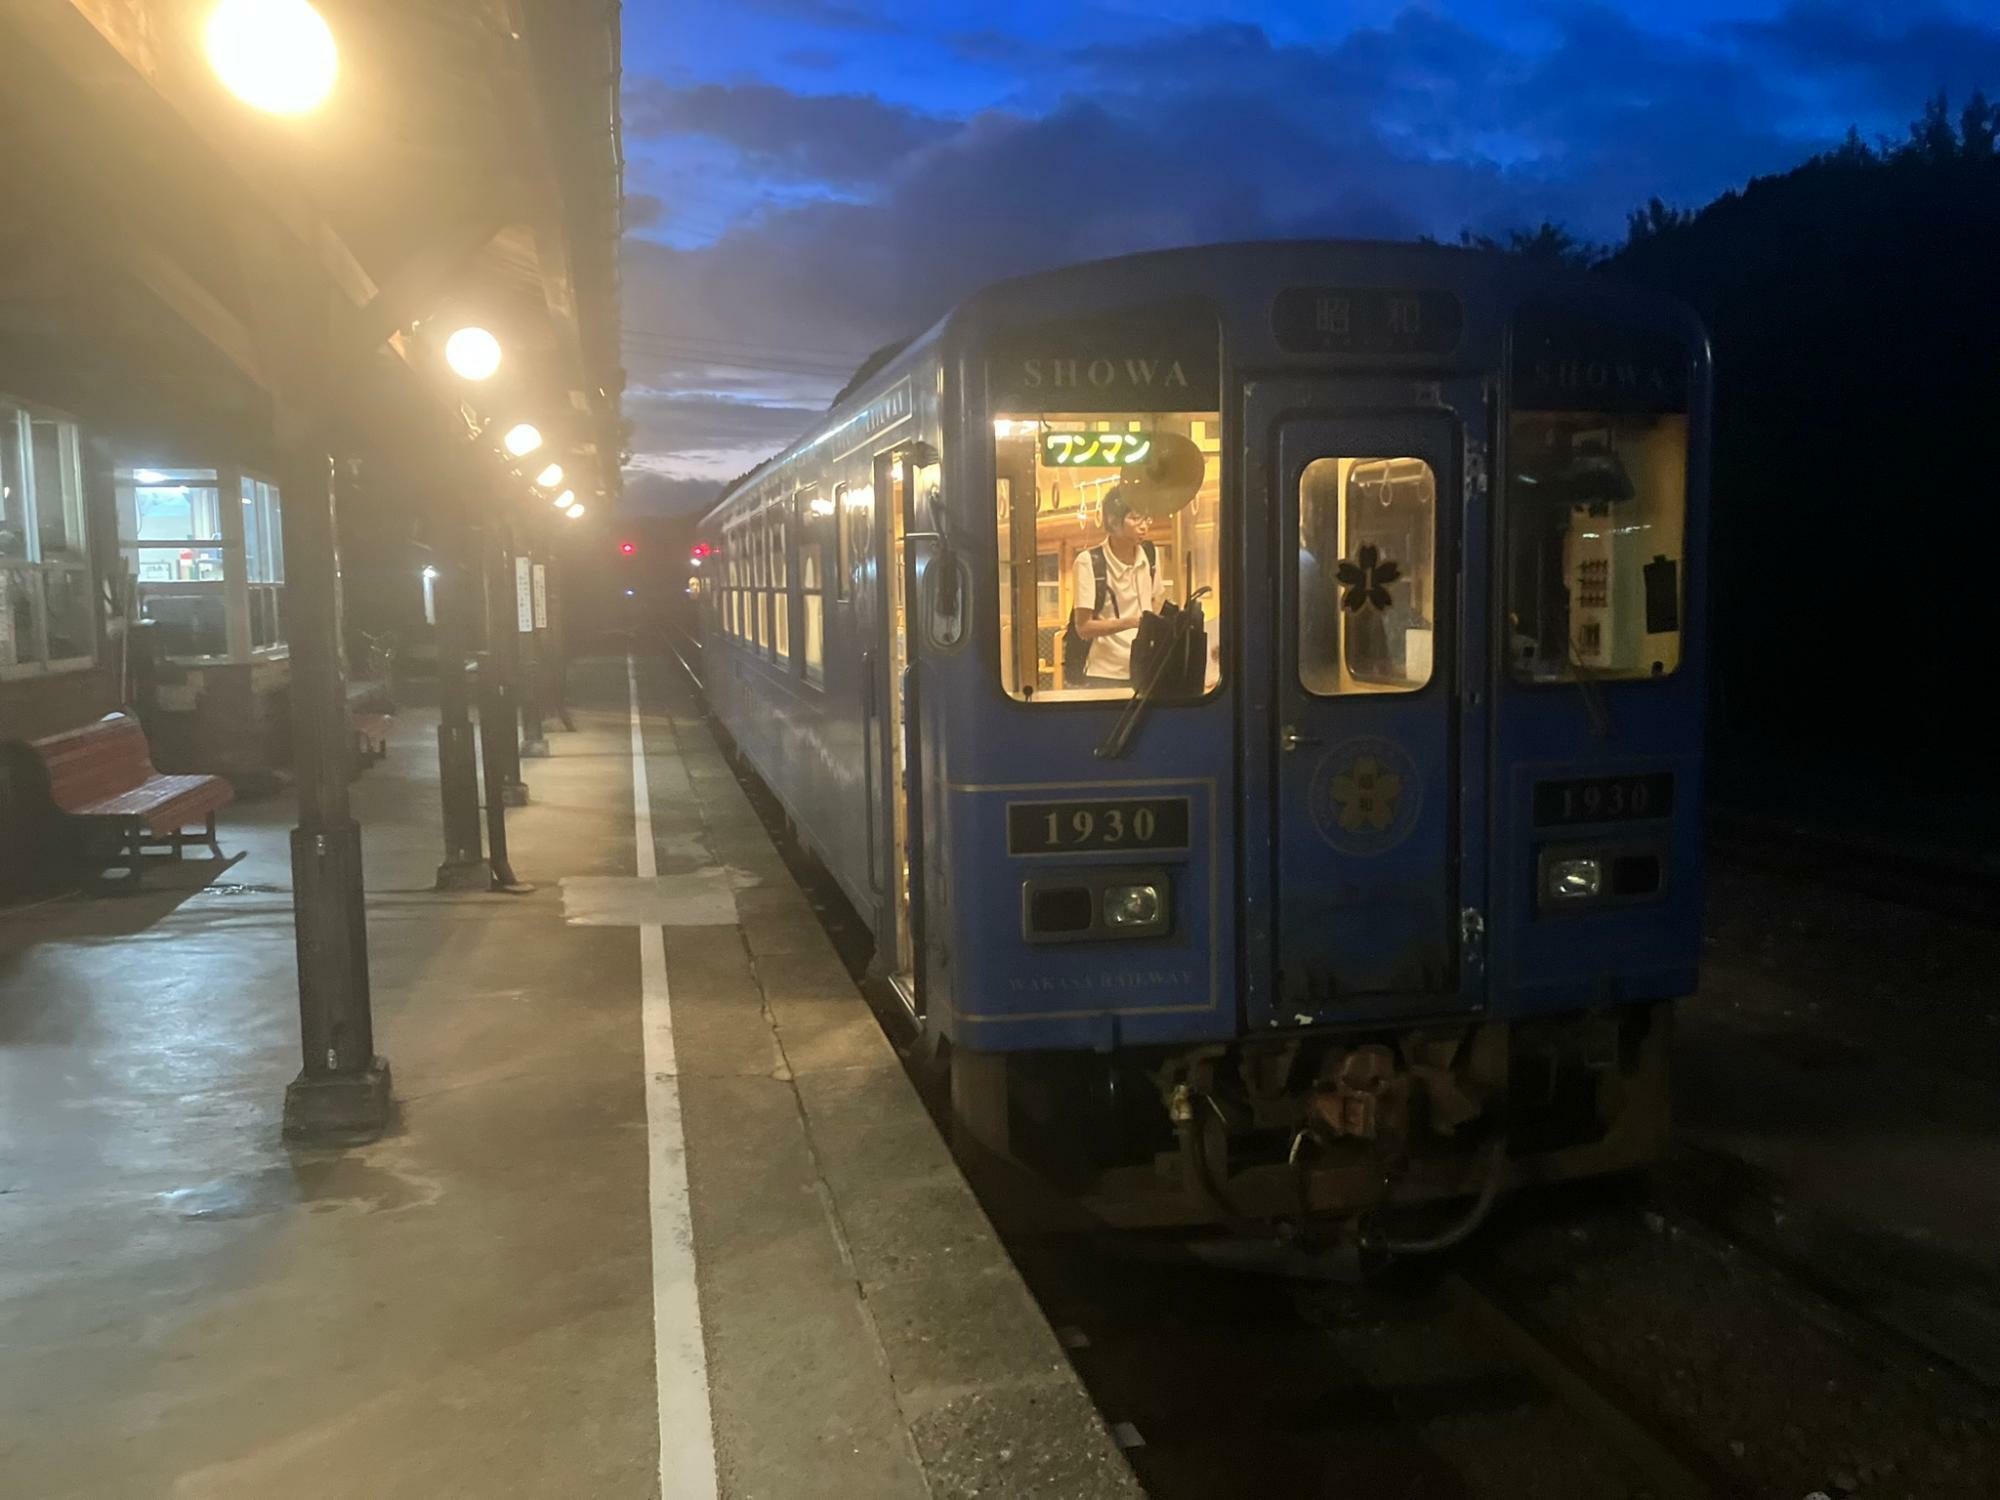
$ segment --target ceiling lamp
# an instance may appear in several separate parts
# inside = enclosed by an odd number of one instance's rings
[[[508,453],[514,457],[521,458],[539,449],[542,444],[542,437],[538,429],[531,424],[523,422],[512,427],[504,436],[503,443]]]
[[[569,505],[565,513],[570,520],[580,519],[585,513],[585,507],[579,503]]]
[[[445,356],[447,363],[456,374],[467,381],[478,382],[488,379],[498,370],[502,359],[501,346],[493,334],[481,327],[469,326],[458,329],[445,343]]]
[[[226,87],[243,101],[266,113],[290,116],[311,112],[331,94],[338,72],[338,48],[325,21],[307,0],[222,0],[211,12],[203,35],[209,63]]]
[[[535,483],[542,488],[551,488],[560,483],[564,476],[564,471],[558,463],[550,463],[536,477]]]

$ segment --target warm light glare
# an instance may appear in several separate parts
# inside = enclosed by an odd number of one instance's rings
[[[433,566],[427,566],[422,569],[422,577],[427,581],[433,581],[438,578],[439,574],[438,570]]]
[[[572,521],[585,515],[585,508],[581,503],[569,505],[565,513]]]
[[[553,505],[555,509],[565,509],[575,502],[574,491],[566,489],[554,498]]]
[[[307,0],[222,0],[210,14],[205,33],[206,52],[212,67],[228,89],[256,109],[279,115],[298,115],[316,108],[330,95],[338,73],[338,49],[325,21]]]
[[[551,463],[542,470],[536,477],[536,482],[540,487],[551,488],[561,482],[564,476],[564,471],[559,464]]]
[[[468,326],[453,333],[445,344],[445,357],[450,368],[463,379],[476,382],[487,380],[498,370],[502,357],[500,343],[489,331],[476,326]]]
[[[509,454],[517,458],[523,457],[539,449],[542,443],[542,437],[538,429],[526,422],[516,425],[508,431],[503,440],[504,445]]]

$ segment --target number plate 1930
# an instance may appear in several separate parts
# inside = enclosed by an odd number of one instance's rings
[[[1012,856],[1090,851],[1175,850],[1188,848],[1190,818],[1188,798],[1149,798],[1141,799],[1014,803],[1007,807],[1008,851]]]

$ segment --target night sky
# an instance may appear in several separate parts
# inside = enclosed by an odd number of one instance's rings
[[[925,326],[969,290],[1001,276],[1082,259],[1200,241],[1291,236],[1444,237],[1555,221],[1594,241],[1621,238],[1627,211],[1654,195],[1688,208],[1836,142],[1848,128],[1900,137],[1931,93],[2000,92],[2000,8],[1954,0],[1676,0],[1672,3],[1284,4],[1277,0],[1031,0],[1004,7],[953,0],[627,0],[625,30],[627,412],[635,422],[628,507],[683,512],[806,428],[858,361],[880,344]]]

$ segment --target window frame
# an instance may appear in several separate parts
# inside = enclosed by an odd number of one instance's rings
[[[797,566],[794,571],[800,606],[800,649],[794,653],[802,680],[816,689],[825,689],[826,605],[826,548],[815,510],[820,487],[816,482],[801,486],[793,495],[793,524],[796,529]],[[813,561],[812,578],[808,577],[806,565],[809,548]],[[813,648],[817,634],[817,662]]]
[[[23,661],[20,640],[13,635],[11,614],[7,623],[15,661],[0,665],[0,681],[22,680],[93,669],[98,663],[101,642],[91,544],[87,472],[83,460],[82,423],[66,413],[0,393],[0,421],[14,423],[20,464],[22,556],[0,558],[0,575],[22,576],[28,596],[29,658]],[[58,433],[58,463],[75,482],[76,495],[61,494],[66,536],[75,555],[52,561],[43,556],[41,510],[44,502],[34,449],[36,423],[55,425]],[[86,610],[87,654],[52,657],[48,583],[57,576],[81,580],[84,596],[92,602]],[[10,609],[7,591],[0,585],[0,610]],[[73,521],[76,535],[67,537]],[[65,490],[59,475],[58,492]]]

